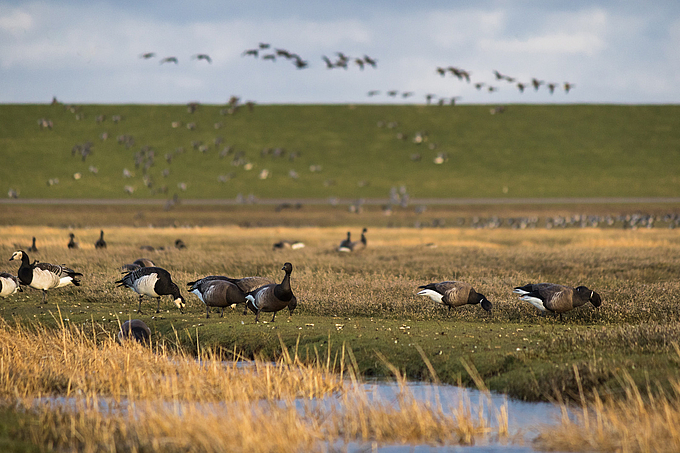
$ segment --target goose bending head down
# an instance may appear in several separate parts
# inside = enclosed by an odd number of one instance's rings
[[[120,269],[124,273],[136,270],[143,267],[155,267],[155,264],[150,260],[146,258],[140,258],[131,263],[122,265]]]
[[[602,305],[602,298],[598,293],[585,286],[579,286],[574,288],[562,285],[549,283],[541,283],[537,284],[529,284],[516,288],[512,291],[520,295],[520,299],[533,305],[541,311],[549,311],[559,315],[562,321],[562,314],[590,302],[597,308]]]
[[[43,291],[43,296],[42,303],[46,303],[47,294],[47,290],[71,285],[80,286],[80,282],[78,278],[84,274],[75,271],[63,265],[58,265],[47,263],[30,263],[30,259],[26,252],[21,250],[14,252],[9,261],[20,260],[21,264],[18,273],[18,277],[21,284]]]
[[[133,340],[146,345],[150,343],[151,332],[148,326],[142,321],[138,319],[131,319],[133,320],[128,320],[122,325],[117,337],[119,343],[122,343],[127,340]]]
[[[259,322],[259,316],[260,312],[273,312],[273,316],[271,321],[273,323],[277,312],[287,307],[289,308],[291,315],[297,304],[297,300],[292,291],[290,283],[290,277],[292,270],[292,264],[287,262],[281,269],[285,272],[285,276],[280,284],[271,284],[263,286],[252,291],[246,296],[247,303],[246,307],[252,310],[256,315],[256,322]]]
[[[157,299],[157,306],[156,313],[160,313],[160,298],[164,295],[172,295],[174,303],[182,314],[186,305],[184,297],[181,294],[179,288],[172,280],[170,273],[165,269],[158,267],[143,267],[136,270],[129,272],[120,280],[115,282],[119,288],[124,286],[134,290],[139,296],[139,302],[138,313],[141,313],[141,303],[144,295]]]
[[[420,291],[416,294],[429,297],[434,301],[446,305],[450,313],[451,307],[457,307],[469,304],[472,305],[481,304],[481,307],[489,313],[492,308],[492,304],[485,296],[479,293],[468,283],[455,281],[445,281],[437,283],[430,283],[426,285],[419,286]]]
[[[210,307],[221,307],[221,312],[220,317],[223,317],[224,308],[228,306],[234,306],[240,303],[246,303],[246,295],[235,283],[220,279],[204,279],[195,283],[189,291],[198,296],[201,301],[206,305],[206,318],[209,318]]]

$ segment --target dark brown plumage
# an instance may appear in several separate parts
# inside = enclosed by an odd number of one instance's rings
[[[481,303],[482,308],[487,311],[491,311],[492,305],[484,295],[477,293],[473,287],[469,283],[454,281],[446,281],[438,283],[432,283],[418,287],[421,291],[416,294],[430,297],[434,301],[446,305],[449,310],[453,307],[457,307],[469,304],[473,305]]]
[[[271,321],[273,323],[277,312],[288,306],[291,314],[297,304],[297,300],[292,292],[290,281],[290,276],[292,272],[292,263],[285,263],[282,268],[285,272],[285,276],[280,284],[271,284],[263,286],[252,291],[246,296],[246,307],[252,310],[256,315],[256,322],[258,322],[260,312],[273,312],[273,316]]]
[[[214,279],[216,280],[203,280],[199,283],[194,285],[190,291],[199,297],[206,307],[206,318],[209,318],[210,307],[221,307],[221,312],[220,317],[223,317],[224,309],[226,307],[246,302],[245,293],[234,283],[224,280]]]
[[[119,343],[122,343],[127,340],[133,340],[145,345],[149,345],[151,334],[151,332],[148,326],[142,321],[138,319],[134,319],[132,320],[128,320],[122,325],[117,337]]]
[[[546,283],[540,283],[538,284],[528,284],[520,287],[516,287],[513,292],[520,294],[520,299],[530,303],[542,311],[549,311],[559,315],[562,320],[562,314],[590,302],[597,308],[601,305],[602,301],[601,296],[596,292],[584,286],[579,286],[575,288],[558,284]]]

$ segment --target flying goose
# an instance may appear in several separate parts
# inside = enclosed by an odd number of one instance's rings
[[[100,237],[95,243],[95,248],[98,249],[106,248],[108,246],[107,245],[103,238],[104,234],[103,230],[100,230]]]
[[[430,297],[434,301],[448,306],[449,313],[452,307],[457,307],[468,304],[480,304],[484,310],[490,312],[492,307],[491,303],[484,295],[477,293],[471,285],[465,282],[451,281],[446,281],[438,283],[432,283],[417,287],[421,290],[416,294]]]
[[[581,306],[590,301],[596,308],[600,306],[602,302],[601,296],[596,292],[584,286],[579,286],[574,288],[557,284],[547,283],[540,283],[538,284],[529,284],[516,288],[512,291],[520,295],[520,299],[530,303],[542,311],[549,311],[559,315],[562,321],[562,314],[573,309]]]
[[[38,250],[36,246],[36,239],[34,236],[32,239],[32,244],[28,249],[28,251],[33,252],[38,252]]]
[[[117,337],[119,343],[122,343],[127,340],[133,340],[145,345],[149,343],[150,341],[151,332],[148,326],[142,321],[138,319],[131,319],[133,320],[128,320],[122,325]]]
[[[0,297],[5,298],[16,293],[20,288],[20,284],[18,278],[8,273],[0,273]]]
[[[174,62],[172,63],[178,64],[178,60],[176,57],[172,56],[170,57],[166,57],[160,60],[160,64]]]
[[[121,280],[115,282],[120,287],[124,286],[132,289],[139,294],[139,302],[138,313],[141,313],[141,304],[143,296],[146,295],[157,299],[157,308],[156,313],[160,313],[160,298],[164,295],[169,295],[173,296],[173,301],[182,314],[185,306],[185,301],[178,287],[173,281],[168,271],[159,267],[143,267],[136,270],[128,272]]]
[[[126,264],[122,265],[120,269],[124,272],[128,272],[136,270],[143,267],[155,267],[155,264],[150,260],[145,258],[141,258],[136,260],[130,264]]]
[[[274,322],[276,313],[284,308],[289,307],[291,314],[297,304],[297,300],[292,291],[290,283],[290,275],[292,271],[292,264],[287,262],[282,268],[285,272],[285,276],[280,284],[269,284],[256,289],[248,293],[246,297],[246,307],[252,310],[256,315],[255,321],[258,322],[260,312],[273,312],[273,316],[271,322]]]
[[[42,303],[46,303],[47,293],[47,289],[59,288],[72,284],[76,286],[80,286],[80,282],[77,277],[84,275],[62,265],[58,265],[47,263],[36,263],[30,264],[29,256],[22,250],[14,252],[9,261],[17,260],[21,260],[21,265],[18,271],[18,277],[22,285],[30,286],[35,289],[39,289],[43,291]]]
[[[208,62],[208,63],[212,63],[212,60],[210,56],[206,54],[197,54],[192,57],[193,58],[199,60],[204,60]]]
[[[209,318],[210,307],[221,307],[220,317],[223,317],[224,307],[246,302],[245,294],[236,284],[229,281],[217,279],[213,280],[206,280],[202,279],[198,284],[193,285],[190,292],[198,296],[201,301],[206,305],[206,318]]]

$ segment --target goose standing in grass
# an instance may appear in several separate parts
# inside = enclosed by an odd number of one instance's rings
[[[47,290],[71,285],[80,286],[80,282],[78,279],[82,274],[62,265],[58,265],[47,263],[39,263],[35,262],[31,264],[29,256],[23,251],[15,251],[9,261],[21,260],[21,265],[18,271],[18,277],[22,285],[30,286],[35,289],[39,289],[43,291],[42,303],[46,303],[47,294]]]
[[[341,242],[337,249],[337,251],[342,252],[351,252],[353,247],[351,239],[351,231],[350,233],[348,230],[346,239]]]
[[[103,230],[100,230],[100,235],[99,239],[95,242],[95,248],[98,249],[106,248],[108,246],[107,245],[103,238],[104,234]]]
[[[120,270],[124,272],[128,272],[136,270],[143,267],[155,267],[155,264],[151,260],[144,258],[140,258],[129,264],[125,264],[121,266]]]
[[[297,250],[305,247],[305,244],[303,242],[297,241],[282,240],[278,242],[273,244],[273,250],[281,249],[285,249],[289,248],[293,250]]]
[[[245,294],[236,284],[229,281],[219,279],[209,280],[202,279],[200,282],[192,286],[191,292],[199,297],[206,307],[206,318],[209,318],[210,307],[221,307],[220,317],[223,317],[224,308],[228,306],[233,306],[240,303],[246,303]]]
[[[74,233],[69,233],[70,240],[69,240],[68,244],[68,248],[71,249],[77,249],[79,248],[79,244],[75,241],[75,237]]]
[[[361,250],[366,248],[367,244],[366,236],[367,228],[363,228],[361,235],[360,241],[352,241],[350,232],[347,233],[347,239],[343,240],[337,250],[340,252],[352,252],[356,250]]]
[[[219,280],[228,282],[236,285],[241,292],[245,295],[256,289],[266,285],[275,284],[275,282],[265,277],[253,276],[245,277],[238,279],[225,276],[211,275],[212,276],[207,276],[195,281],[187,283],[188,289],[191,292],[203,285],[209,282]],[[244,309],[244,316],[247,312],[247,305]],[[236,304],[239,302],[235,302],[232,304]],[[245,298],[242,302],[245,303]]]
[[[36,244],[36,238],[34,237],[32,237],[32,245],[28,248],[28,252],[29,251],[33,253],[34,252],[38,252],[38,250]]]
[[[164,295],[172,295],[174,303],[182,314],[185,306],[185,300],[178,287],[172,280],[170,273],[166,270],[159,267],[143,267],[136,270],[128,272],[121,280],[115,282],[120,287],[124,286],[133,289],[139,296],[139,302],[138,313],[142,313],[141,308],[142,299],[144,295],[157,299],[157,306],[156,313],[160,313],[160,298]]]
[[[596,292],[584,286],[579,286],[575,288],[558,284],[544,283],[537,284],[528,284],[520,287],[516,287],[513,292],[520,294],[520,299],[530,303],[543,312],[548,311],[559,315],[561,321],[562,319],[562,314],[590,302],[597,308],[601,305],[602,301],[601,296]]]
[[[0,297],[5,298],[16,293],[16,292],[20,290],[20,285],[19,281],[17,277],[8,273],[0,273]]]
[[[256,315],[255,321],[258,322],[260,312],[273,312],[273,316],[271,322],[274,322],[276,312],[293,305],[289,310],[291,314],[297,304],[297,300],[292,291],[290,283],[290,277],[292,270],[292,264],[287,262],[281,269],[285,271],[285,276],[280,284],[270,284],[257,288],[246,295],[246,307],[252,310]]]
[[[480,304],[485,311],[490,312],[492,308],[492,304],[484,295],[477,293],[473,287],[468,283],[455,281],[445,281],[438,283],[432,283],[417,287],[421,290],[416,294],[429,297],[434,301],[446,305],[450,313],[451,307],[457,307],[469,304],[473,305]]]
[[[133,320],[128,320],[122,325],[117,337],[119,343],[122,343],[127,340],[133,340],[145,345],[149,345],[151,334],[151,332],[148,326],[142,321],[138,319],[131,319]]]

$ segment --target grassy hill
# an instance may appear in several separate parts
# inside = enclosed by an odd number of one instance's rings
[[[489,106],[400,106],[280,105],[243,107],[231,114],[225,106],[201,105],[191,114],[185,105],[85,105],[72,108],[62,105],[0,105],[0,144],[4,163],[0,168],[1,190],[15,189],[22,198],[167,198],[176,193],[183,198],[232,198],[252,194],[261,198],[298,197],[387,197],[391,187],[405,185],[411,197],[514,197],[677,196],[680,192],[680,106],[510,105],[502,113],[490,114]],[[72,155],[73,147],[91,142],[91,153],[84,160],[79,151]],[[40,118],[52,121],[52,129],[39,127]],[[153,163],[145,173],[144,165],[153,153]],[[120,136],[128,136],[128,146],[117,141]],[[123,170],[128,169],[134,176],[124,179]],[[135,189],[131,195],[124,192],[125,185]],[[439,155],[442,164],[433,163]]]

